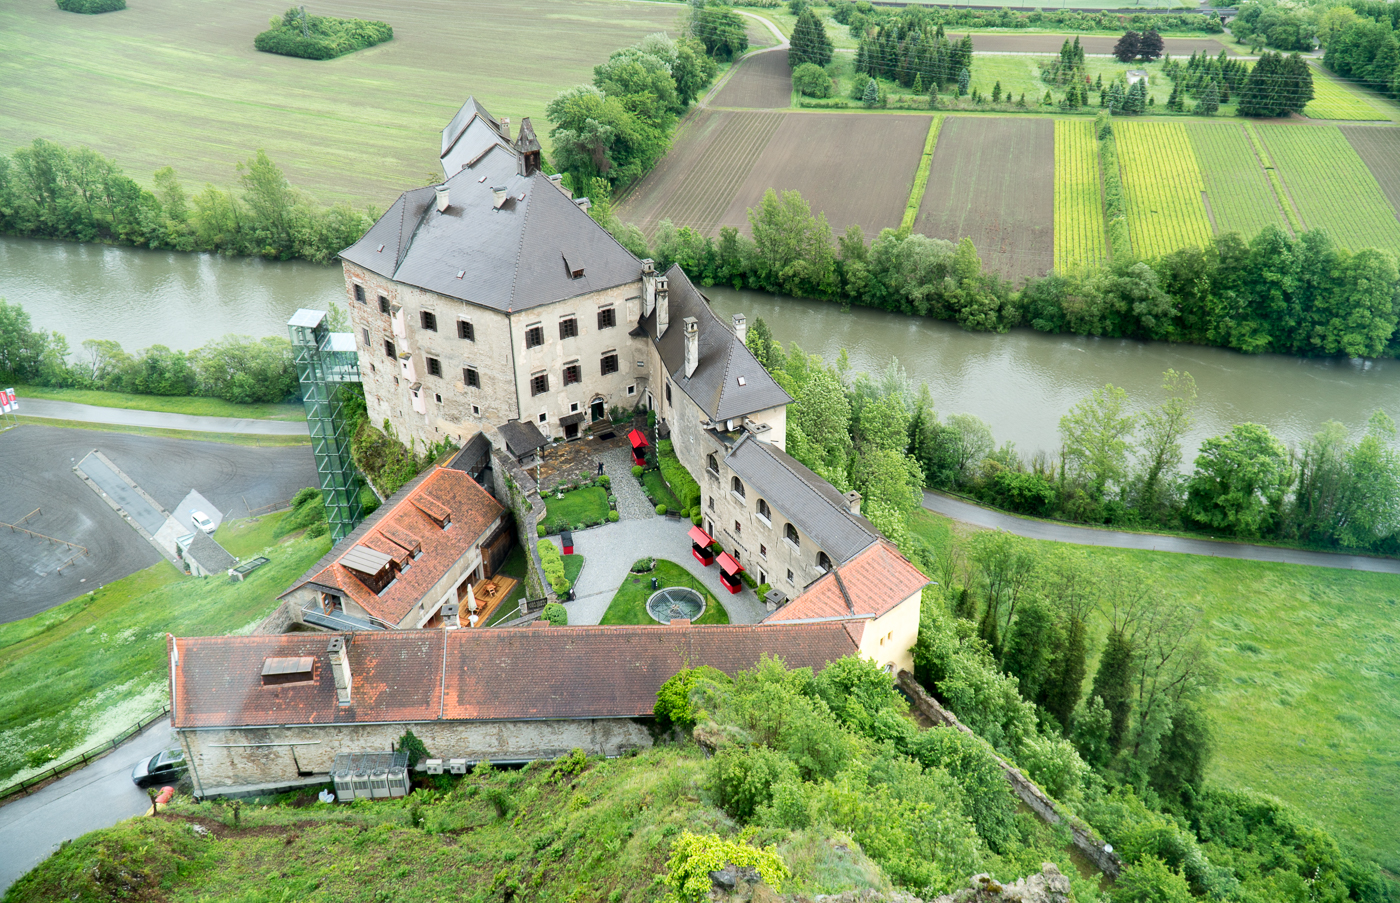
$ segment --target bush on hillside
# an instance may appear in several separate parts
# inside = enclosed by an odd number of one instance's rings
[[[57,7],[64,11],[85,14],[96,14],[126,9],[126,0],[57,0]]]
[[[341,18],[303,15],[299,8],[291,8],[280,18],[273,17],[271,29],[256,35],[255,48],[260,51],[316,60],[331,59],[393,39],[393,29],[387,23],[349,18]],[[100,2],[100,0],[78,0],[78,2]]]
[[[825,98],[830,96],[832,91],[832,81],[823,68],[815,63],[804,63],[795,69],[792,76],[793,85],[802,95],[817,98]]]

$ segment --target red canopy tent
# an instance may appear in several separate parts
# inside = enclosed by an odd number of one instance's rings
[[[715,562],[715,556],[711,546],[714,540],[705,531],[698,526],[693,526],[687,536],[692,539],[692,555],[705,567]]]
[[[634,429],[629,432],[628,437],[630,443],[635,464],[640,465],[645,465],[646,461],[646,454],[644,450],[649,446],[647,439],[640,431]]]
[[[728,553],[721,553],[718,557],[721,570],[721,583],[734,595],[742,590],[742,582],[738,574],[744,570],[743,566]]]

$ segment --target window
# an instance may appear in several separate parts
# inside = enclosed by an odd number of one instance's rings
[[[600,330],[616,327],[616,313],[614,308],[608,307],[599,310],[597,316],[597,323]]]
[[[391,341],[385,340],[384,344],[386,356],[392,359],[397,357],[395,346]]]
[[[828,555],[823,551],[818,551],[817,564],[823,571],[830,571],[832,567],[832,563]]]
[[[715,505],[715,501],[713,496],[711,496],[708,501],[709,510],[714,511],[716,506]]]
[[[536,324],[526,328],[526,349],[544,345],[544,331],[542,325]]]
[[[785,538],[795,546],[800,546],[800,539],[798,533],[795,528],[791,523],[785,524]]]
[[[480,407],[476,405],[472,405],[471,409],[472,411],[472,415],[479,418],[481,415],[481,411]]]
[[[667,405],[670,405],[672,400],[671,395],[671,386],[669,382],[665,385],[665,398]]]
[[[757,503],[757,514],[767,523],[771,526],[771,510],[765,499],[760,498]]]
[[[760,569],[758,582],[760,585],[768,583],[766,572]]]
[[[636,392],[636,385],[628,385],[626,393],[628,397],[635,396]]]
[[[734,532],[736,536],[741,535],[742,527],[740,522],[736,520],[734,523]]]
[[[578,323],[576,317],[570,317],[559,321],[559,334],[561,340],[577,337],[578,333]]]
[[[766,559],[767,555],[766,544],[760,544],[759,553],[761,557]],[[766,582],[765,580],[760,582]]]
[[[442,398],[441,394],[435,393],[434,398],[436,403],[441,404],[442,402]]]
[[[471,388],[480,388],[480,382],[479,373],[477,369],[473,367],[467,367],[463,369],[463,381],[465,386]]]
[[[442,373],[441,363],[439,359],[431,357],[426,357],[426,367],[428,374],[432,376],[441,377]]]
[[[389,299],[383,295],[378,295],[378,301],[380,312],[384,314],[390,314],[391,312]]]
[[[579,383],[581,382],[581,368],[577,361],[564,365],[563,371],[564,385],[566,386]]]
[[[547,423],[547,413],[542,412],[538,416],[538,422],[542,424]]]
[[[718,468],[717,459],[714,454],[709,454],[707,457],[707,469],[710,474],[717,476],[718,474]]]
[[[603,355],[601,361],[601,373],[605,376],[618,372],[619,368],[617,352],[610,352]]]
[[[471,322],[464,320],[458,320],[457,324],[458,328],[458,335],[459,339],[471,341],[475,341],[474,327]]]
[[[362,286],[356,283],[353,287],[354,300],[361,303],[364,303],[366,299],[364,290]]]
[[[570,413],[578,413],[580,406],[578,402],[572,402],[570,405]]]
[[[793,584],[794,580],[794,575],[792,570],[788,569],[786,573],[786,579],[789,584]]]
[[[544,373],[539,373],[532,376],[531,383],[532,396],[536,396],[548,392],[549,388],[549,384],[548,375]]]
[[[745,490],[742,482],[737,476],[732,478],[731,485],[732,492],[741,499],[745,498]]]
[[[367,349],[371,341],[369,331],[367,327],[362,329],[363,343]]]
[[[420,311],[420,322],[421,326],[424,330],[437,331],[437,323],[435,313],[428,311]]]

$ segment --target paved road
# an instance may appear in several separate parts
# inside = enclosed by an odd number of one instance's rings
[[[1042,522],[1000,512],[925,490],[923,508],[977,526],[1003,530],[1027,538],[1105,547],[1181,553],[1255,561],[1296,564],[1392,574],[1400,574],[1400,560],[1275,548],[1247,544],[1105,530]]]
[[[172,413],[122,409],[60,401],[23,398],[21,412],[27,416],[142,427],[195,431],[288,436],[307,436],[307,424],[302,421],[277,421],[190,415]]]
[[[131,782],[130,772],[135,763],[171,745],[170,724],[166,721],[156,724],[112,753],[32,794],[0,808],[0,894],[57,848],[61,842],[145,812],[150,806],[148,795]]]

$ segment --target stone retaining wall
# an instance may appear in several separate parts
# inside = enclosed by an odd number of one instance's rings
[[[487,436],[492,442],[492,491],[498,501],[513,512],[518,540],[527,551],[526,588],[525,598],[521,603],[521,615],[527,614],[526,604],[528,600],[544,599],[548,602],[559,600],[544,576],[538,550],[538,524],[544,520],[546,510],[534,479],[504,448],[504,444],[496,430],[487,430]]]

